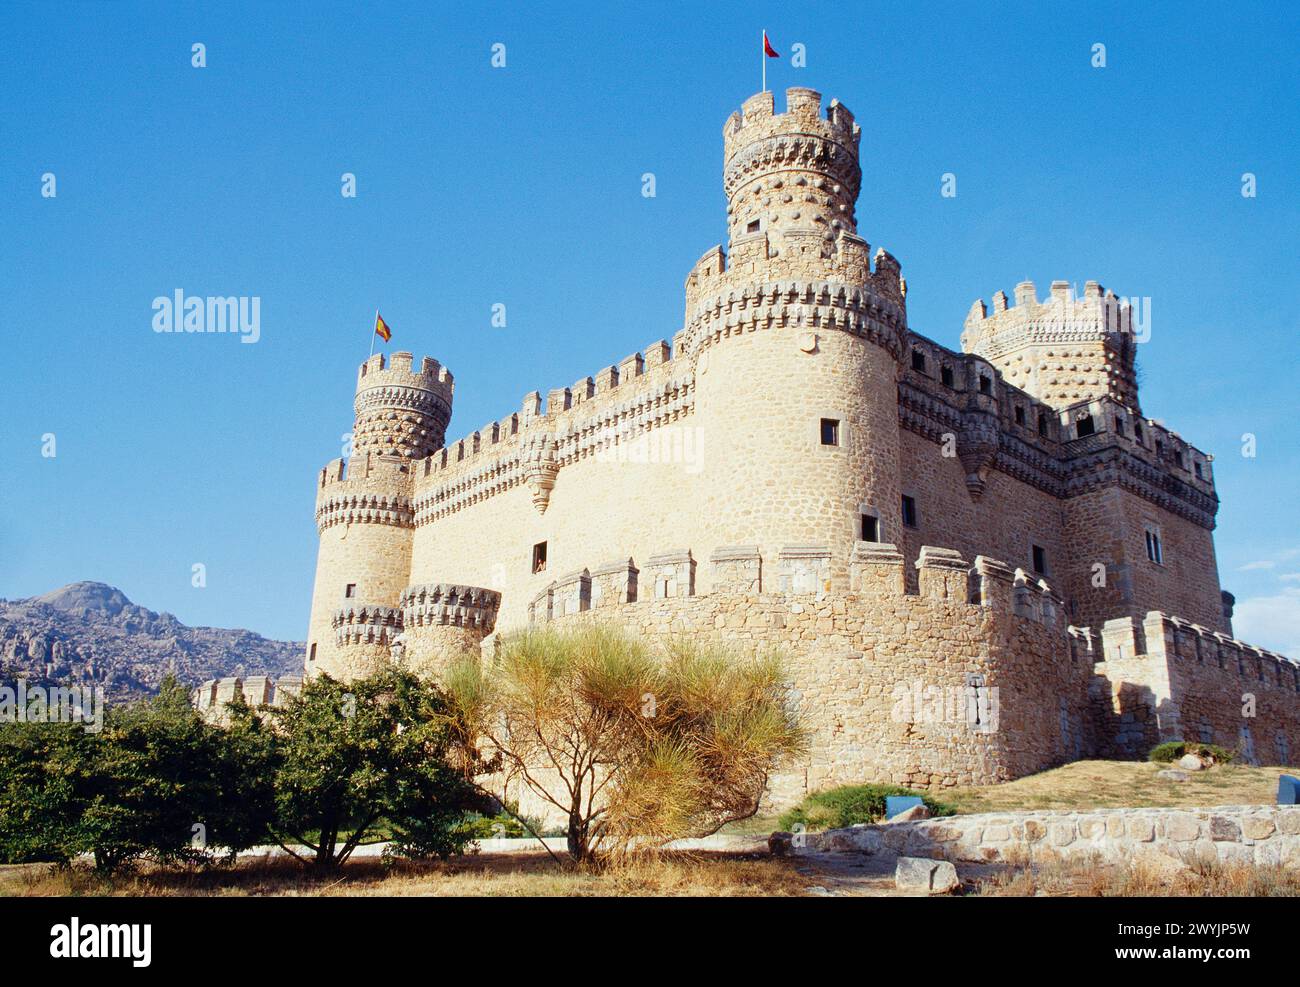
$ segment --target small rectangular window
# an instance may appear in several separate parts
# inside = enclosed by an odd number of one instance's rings
[[[1025,423],[1025,412],[1023,406],[1016,406],[1014,410],[1014,418],[1017,425],[1023,426]]]
[[[879,542],[879,520],[876,516],[864,514],[861,517],[861,540],[868,542]]]
[[[345,585],[345,598],[355,598],[356,594],[356,584],[350,583]]]
[[[532,573],[538,573],[545,571],[547,564],[547,543],[544,541],[534,545],[532,555]]]
[[[1194,463],[1194,472],[1197,479],[1204,479],[1204,475],[1201,463],[1198,461]]]
[[[1046,575],[1046,556],[1044,548],[1034,544],[1031,549],[1032,561],[1033,568],[1036,573],[1042,575]]]
[[[1095,434],[1095,425],[1091,415],[1084,415],[1078,419],[1076,426],[1077,436],[1081,438]]]
[[[315,661],[316,657],[317,644],[313,642],[310,646],[309,661]]]
[[[923,352],[913,349],[911,353],[912,369],[924,373],[926,370],[926,358]]]
[[[835,446],[839,445],[839,432],[840,424],[839,420],[824,418],[821,421],[821,444],[825,446]]]
[[[1115,430],[1117,435],[1121,437],[1125,435],[1125,421],[1124,416],[1116,414],[1115,419]]]
[[[954,374],[952,368],[949,366],[943,366],[941,369],[941,381],[944,386],[951,388],[954,386]]]
[[[748,223],[747,228],[747,232],[751,233],[760,232],[760,220],[753,220]]]
[[[1134,437],[1140,444],[1143,439],[1143,430],[1141,422],[1135,420],[1134,425]]]
[[[1149,561],[1159,564],[1163,564],[1162,546],[1160,536],[1158,531],[1149,528],[1145,530],[1146,550]]]
[[[917,517],[916,504],[914,498],[910,496],[903,495],[901,499],[901,507],[902,521],[905,526],[911,528],[917,528]]]
[[[1049,427],[1049,421],[1046,413],[1040,413],[1038,417],[1038,431],[1039,435],[1045,437],[1048,435]]]
[[[992,394],[992,381],[987,375],[981,375],[980,378],[979,389],[981,394]]]

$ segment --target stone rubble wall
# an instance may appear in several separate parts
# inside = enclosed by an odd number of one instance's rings
[[[795,846],[806,850],[942,858],[958,863],[1003,863],[1044,862],[1052,860],[1122,862],[1155,852],[1186,864],[1237,864],[1300,867],[1300,806],[1235,806],[1207,808],[1133,808],[1010,812],[953,816],[919,821],[857,826],[813,834],[796,834]]]

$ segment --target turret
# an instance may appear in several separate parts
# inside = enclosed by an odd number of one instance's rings
[[[1075,296],[1068,281],[1053,281],[1048,299],[1038,303],[1034,283],[1026,281],[1016,285],[1014,306],[1002,290],[993,295],[993,310],[990,314],[982,299],[975,302],[967,316],[961,339],[964,351],[984,357],[998,369],[1010,383],[1058,409],[1101,396],[1109,396],[1125,407],[1140,412],[1134,365],[1135,350],[1134,315],[1131,306],[1093,280],[1086,283],[1082,298]]]
[[[453,385],[452,374],[432,358],[425,357],[418,371],[413,369],[413,358],[410,352],[397,352],[385,363],[384,354],[376,354],[360,366],[357,379],[353,439],[354,456],[369,453],[396,455],[419,460],[442,447],[451,412]]]
[[[852,545],[873,522],[883,541],[900,535],[900,496],[898,488],[898,359],[906,322],[900,267],[883,249],[872,264],[868,245],[858,234],[855,207],[862,176],[858,158],[860,131],[848,109],[834,99],[823,116],[819,92],[794,87],[786,92],[786,112],[776,114],[772,92],[752,95],[724,126],[724,189],[727,200],[729,254],[718,247],[704,254],[687,279],[683,349],[696,363],[697,417],[705,450],[700,505],[731,517],[723,545],[755,547],[765,559],[824,560],[828,578],[846,588]],[[772,463],[783,464],[778,481],[771,482]]]
[[[377,354],[361,365],[357,377],[351,458],[331,461],[317,476],[316,517],[320,543],[304,669],[308,676],[324,673],[343,679],[366,674],[388,657],[391,642],[402,632],[401,594],[409,583],[414,522],[413,499],[414,463],[442,447],[451,412],[453,382],[451,373],[427,356],[415,370],[411,353],[399,352],[387,359]]]
[[[750,97],[724,127],[724,188],[727,196],[730,251],[738,261],[743,256],[768,257],[833,258],[843,246],[851,247],[855,260],[865,259],[866,245],[857,237],[855,206],[862,178],[858,157],[860,130],[848,109],[833,100],[825,117],[820,116],[821,95],[812,89],[792,88],[787,91],[787,112],[775,115],[773,93],[767,91]]]

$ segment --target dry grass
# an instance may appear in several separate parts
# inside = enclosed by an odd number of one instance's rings
[[[244,860],[230,868],[166,870],[144,864],[134,872],[107,880],[82,867],[60,872],[47,865],[0,866],[0,895],[36,896],[65,895],[122,896],[502,896],[568,897],[573,896],[801,896],[810,882],[788,861],[762,856],[706,853],[640,857],[604,870],[557,864],[544,851],[471,855],[445,862],[399,862],[388,868],[378,859],[352,860],[333,875],[317,876],[284,858]]]
[[[1083,809],[1121,807],[1204,807],[1232,804],[1275,804],[1279,774],[1300,774],[1300,769],[1281,767],[1264,768],[1230,764],[1191,774],[1185,783],[1156,778],[1157,772],[1169,766],[1143,762],[1090,760],[1077,762],[1000,785],[949,789],[932,792],[939,800],[952,805],[961,813],[996,812],[1041,809]]]
[[[1091,860],[1066,862],[1055,860],[1039,863],[1010,865],[976,881],[972,894],[986,896],[1125,897],[1291,897],[1300,896],[1300,871],[1277,867],[1214,864],[1185,866],[1154,855],[1120,864]]]

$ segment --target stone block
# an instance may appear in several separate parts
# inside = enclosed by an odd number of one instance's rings
[[[901,857],[897,861],[895,875],[895,884],[898,889],[908,891],[922,891],[932,894],[948,893],[960,886],[955,868],[951,862],[925,858]]]

